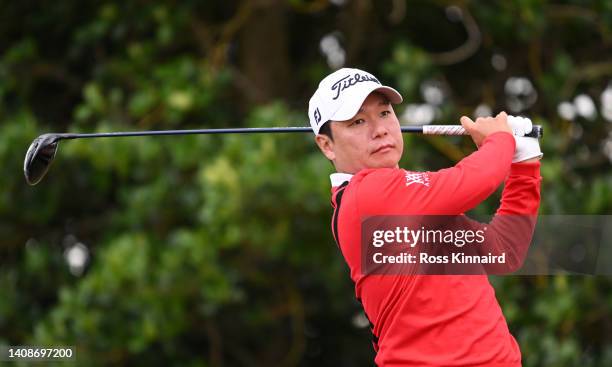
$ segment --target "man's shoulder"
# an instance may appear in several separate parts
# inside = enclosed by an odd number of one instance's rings
[[[392,184],[398,184],[402,186],[410,186],[414,184],[422,185],[428,187],[430,184],[430,172],[421,172],[411,171],[400,168],[378,168],[374,169],[365,169],[358,172],[351,181],[351,183],[360,184],[381,188],[385,185]]]
[[[352,181],[358,182],[362,181],[367,178],[368,180],[371,179],[392,178],[396,176],[402,175],[405,170],[400,168],[371,168],[367,169],[363,169],[355,174]]]
[[[358,215],[386,215],[390,213],[403,213],[411,210],[424,195],[428,195],[430,184],[430,172],[417,172],[399,168],[381,168],[379,169],[367,169],[360,171],[353,176],[345,191],[342,199],[348,207],[356,208]]]

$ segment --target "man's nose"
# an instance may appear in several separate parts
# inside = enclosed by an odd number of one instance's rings
[[[388,134],[388,130],[387,125],[383,119],[379,117],[376,117],[372,119],[373,123],[371,124],[372,130],[372,137],[375,138],[387,135]]]

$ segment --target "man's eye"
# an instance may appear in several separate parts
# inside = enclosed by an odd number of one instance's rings
[[[361,124],[365,122],[366,121],[362,119],[358,119],[353,121],[352,121],[350,125],[349,126],[357,125]]]
[[[391,112],[388,110],[383,111],[381,112],[381,116],[385,117],[386,116],[390,114]]]

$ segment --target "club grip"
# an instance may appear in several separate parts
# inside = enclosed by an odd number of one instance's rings
[[[461,125],[425,125],[421,127],[414,126],[412,127],[402,127],[402,131],[407,132],[417,132],[417,129],[421,132],[426,135],[469,135]],[[543,135],[543,127],[540,125],[533,125],[531,132],[525,135],[527,137],[532,137],[540,139]]]

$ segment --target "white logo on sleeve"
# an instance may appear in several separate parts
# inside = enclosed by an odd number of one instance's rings
[[[421,172],[413,172],[405,171],[406,182],[406,186],[410,186],[412,184],[421,184],[427,187],[429,187],[429,176],[427,173]]]

